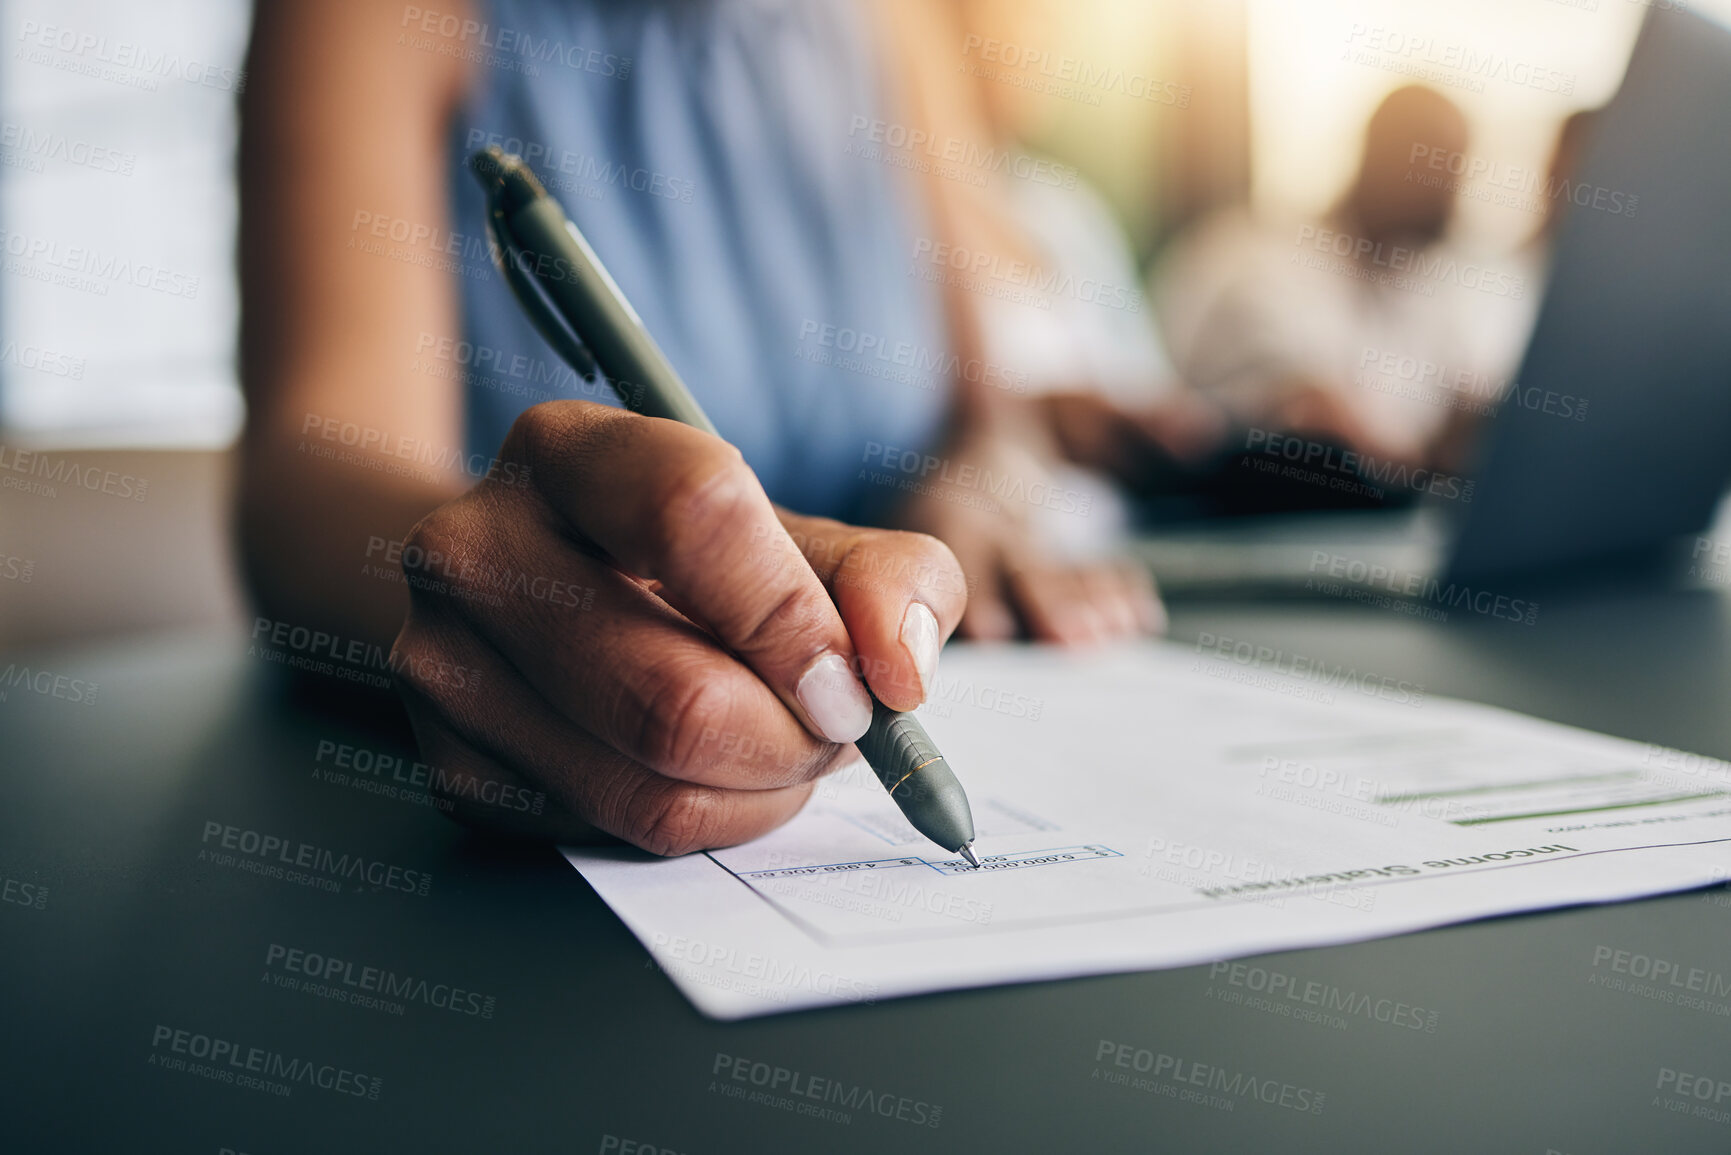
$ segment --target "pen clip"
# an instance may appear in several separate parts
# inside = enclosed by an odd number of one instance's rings
[[[542,295],[541,291],[522,264],[523,251],[516,243],[501,209],[490,204],[487,221],[496,246],[496,261],[505,280],[537,331],[570,366],[582,381],[592,381],[601,377],[595,358]]]

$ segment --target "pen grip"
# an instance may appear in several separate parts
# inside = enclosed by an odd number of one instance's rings
[[[884,705],[873,696],[873,718],[866,734],[855,743],[886,789],[894,793],[914,768],[942,756],[914,715],[895,712]]]
[[[968,798],[953,772],[914,714],[895,712],[873,698],[873,717],[867,732],[855,744],[914,829],[949,851],[955,851],[974,840],[975,835]]]

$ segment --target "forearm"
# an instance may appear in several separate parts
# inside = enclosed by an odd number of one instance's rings
[[[390,644],[409,604],[390,542],[401,542],[417,521],[476,479],[460,473],[463,404],[460,380],[414,370],[411,362],[428,335],[456,337],[462,332],[455,278],[446,270],[365,251],[355,245],[360,216],[449,230],[447,127],[466,90],[466,64],[453,58],[397,48],[403,10],[385,0],[258,0],[241,108],[239,273],[241,286],[240,365],[248,412],[239,486],[239,542],[248,581],[258,614],[354,640]],[[467,4],[453,0],[454,19],[467,14]]]
[[[385,470],[405,464],[376,453],[365,453],[315,438],[299,439],[266,434],[249,438],[240,485],[240,538],[242,558],[257,615],[387,647],[400,629],[409,602],[400,562],[401,545],[414,523],[462,490],[459,480],[420,467],[399,473]],[[317,455],[334,447],[341,457]]]

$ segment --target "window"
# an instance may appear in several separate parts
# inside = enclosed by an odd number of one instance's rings
[[[243,415],[234,362],[237,303],[234,264],[236,205],[232,172],[248,8],[238,0],[0,0],[7,67],[0,71],[0,377],[0,421],[9,439],[38,446],[221,446],[233,439]]]

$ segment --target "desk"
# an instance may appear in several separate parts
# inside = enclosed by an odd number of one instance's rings
[[[406,755],[399,729],[292,705],[277,668],[247,655],[247,639],[207,633],[1,659],[97,685],[91,705],[13,684],[0,708],[0,873],[12,882],[0,910],[0,1146],[10,1151],[343,1152],[1066,1152],[1081,1151],[1675,1152],[1731,1150],[1730,1052],[1731,896],[1719,891],[1504,919],[1345,947],[1262,957],[1235,981],[1206,967],[954,993],[722,1025],[700,1018],[581,879],[551,848],[506,848],[471,837],[415,798],[385,796],[315,775],[321,741]],[[1713,592],[1609,596],[1545,608],[1538,624],[1423,622],[1369,606],[1187,602],[1174,607],[1174,636],[1231,635],[1583,726],[1721,756],[1731,755],[1731,605]],[[382,883],[345,882],[337,892],[224,864],[210,822],[356,857]],[[284,968],[290,949],[339,960],[331,990],[375,967],[394,974],[397,1007],[340,1002]],[[1698,1007],[1679,1002],[1676,988],[1637,989],[1645,958],[1709,973]],[[1660,1090],[1661,1069],[1709,1077],[1705,1101]],[[1321,995],[1313,1003],[1257,995],[1265,971]],[[773,1096],[749,1080],[789,1072]]]

